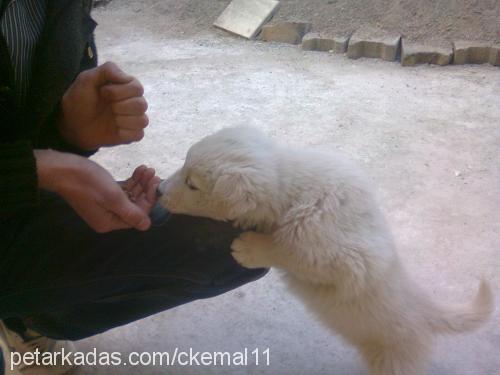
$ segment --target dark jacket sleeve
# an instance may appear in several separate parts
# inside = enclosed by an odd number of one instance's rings
[[[60,151],[72,153],[87,157],[92,155],[98,150],[87,151],[70,144],[60,134],[57,123],[61,112],[61,104],[59,102],[52,114],[47,118],[43,126],[41,127],[36,146],[40,148],[51,148]],[[93,33],[91,34],[84,54],[80,63],[79,72],[90,69],[95,68],[98,64],[97,50]],[[90,18],[88,22],[94,22]],[[92,28],[96,26],[91,24]]]
[[[38,195],[39,197],[36,159],[33,152],[34,149],[52,149],[64,152],[68,152],[87,157],[96,152],[94,151],[85,151],[66,142],[60,134],[57,124],[58,108],[54,114],[47,119],[47,124],[43,128],[35,144],[30,140],[19,140],[7,142],[0,141],[0,218],[8,217],[31,208],[35,208],[38,204]]]
[[[14,106],[14,97],[11,89],[7,86],[0,85],[0,219],[36,206],[38,203],[38,186],[36,163],[33,153],[32,141],[28,135],[20,136],[16,136],[16,128],[24,126],[21,120],[17,117],[12,109]]]
[[[48,123],[35,145],[29,140],[18,140],[13,142],[3,143],[0,140],[0,218],[5,218],[18,213],[37,206],[39,194],[36,161],[33,151],[35,149],[51,149],[78,154],[87,157],[96,152],[94,151],[84,151],[66,142],[60,134],[57,125],[55,118],[50,118]]]
[[[57,122],[61,109],[58,104],[44,122],[35,138],[23,137],[13,141],[17,137],[13,134],[2,134],[0,141],[0,219],[9,217],[38,206],[39,196],[36,162],[33,152],[34,149],[51,149],[78,154],[84,156],[91,156],[95,151],[85,151],[66,142],[59,132]],[[97,66],[97,53],[93,35],[90,35],[86,51],[80,63],[79,72]],[[0,130],[7,131],[17,128],[9,122],[16,122],[6,106],[0,101]],[[95,27],[94,23],[89,25]]]
[[[5,217],[20,211],[35,207],[38,203],[38,183],[37,179],[36,162],[33,153],[32,147],[30,141],[21,141],[5,144],[0,143],[0,218]]]

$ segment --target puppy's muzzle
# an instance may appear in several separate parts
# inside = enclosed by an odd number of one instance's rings
[[[163,194],[160,188],[161,184],[157,187],[156,192],[156,197],[159,199],[162,195]]]

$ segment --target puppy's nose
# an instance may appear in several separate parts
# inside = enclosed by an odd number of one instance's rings
[[[161,187],[163,183],[163,180],[158,186],[156,190],[156,197],[159,198],[162,196],[162,192]]]

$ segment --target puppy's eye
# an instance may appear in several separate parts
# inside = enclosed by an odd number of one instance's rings
[[[191,180],[188,178],[190,177],[186,178],[185,182],[189,189],[194,191],[198,190],[198,188],[192,184]]]

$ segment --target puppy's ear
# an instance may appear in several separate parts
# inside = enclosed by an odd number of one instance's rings
[[[216,181],[213,192],[218,195],[226,202],[229,207],[229,220],[235,219],[247,212],[256,208],[256,203],[254,193],[255,190],[248,173],[250,168],[245,168],[224,172]]]

